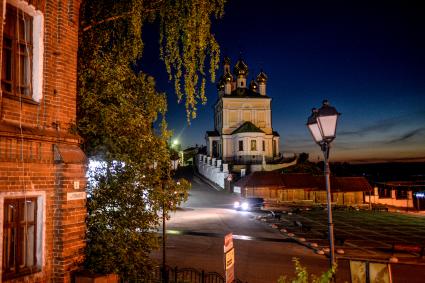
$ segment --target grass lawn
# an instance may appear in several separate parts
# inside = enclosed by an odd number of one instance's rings
[[[336,242],[340,244],[347,243],[360,247],[379,248],[390,248],[394,243],[405,244],[413,244],[425,246],[425,217],[415,216],[389,212],[354,211],[333,210],[333,218]],[[295,221],[301,222],[305,227],[309,227],[309,231],[304,230],[299,232],[303,233],[306,238],[314,239],[320,242],[326,243],[327,239],[327,211],[323,210],[313,210],[285,216],[284,219],[296,229]]]

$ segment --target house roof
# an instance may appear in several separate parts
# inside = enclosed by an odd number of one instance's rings
[[[322,191],[326,190],[325,180],[323,176],[316,176],[304,173],[284,174],[274,171],[257,171],[259,172],[254,172],[249,175],[244,177],[236,182],[235,186],[243,187],[258,188],[267,187],[277,189],[304,189],[314,191]],[[367,191],[371,191],[372,187],[365,177],[331,177],[331,192],[348,192]]]
[[[232,134],[244,133],[248,132],[257,132],[264,133],[261,129],[254,125],[252,122],[247,121],[242,124],[242,125],[232,132]]]
[[[369,183],[366,178],[362,177],[332,177],[331,180],[331,191],[334,192],[345,192],[366,191],[372,191],[372,187]],[[322,190],[326,190],[324,178],[322,177],[321,176],[322,182]]]
[[[316,178],[317,177],[310,174],[304,173],[295,173],[291,174],[281,174],[283,180],[287,188],[294,188],[313,189],[317,189],[318,187],[318,183]]]
[[[221,135],[217,132],[219,131],[213,130],[215,131],[207,131],[206,134],[208,137],[214,137],[219,136]]]
[[[425,187],[425,180],[416,180],[414,181],[396,181],[380,182],[376,182],[375,184],[383,186],[388,186],[398,188],[404,188],[417,187],[421,188]]]
[[[265,172],[263,171],[257,171],[259,172],[254,172],[238,180],[235,184],[235,186],[242,187],[261,188],[259,187],[279,188],[281,189],[286,188],[282,178],[282,174],[278,172],[274,171]]]

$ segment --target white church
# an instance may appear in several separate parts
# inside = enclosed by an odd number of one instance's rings
[[[233,75],[230,69],[230,58],[224,58],[223,70],[224,72],[218,84],[218,98],[214,106],[214,130],[206,133],[206,140],[208,156],[212,158],[222,159],[225,162],[233,164],[260,164],[266,162],[273,162],[280,158],[279,141],[280,137],[278,133],[273,131],[271,115],[271,103],[272,99],[266,93],[267,77],[265,73],[261,71],[256,78],[247,85],[248,67],[242,59],[238,60],[233,69]]]

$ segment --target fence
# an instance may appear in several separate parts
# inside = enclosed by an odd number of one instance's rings
[[[158,267],[153,270],[151,274],[148,275],[143,278],[130,278],[120,280],[121,283],[226,283],[224,276],[216,272],[207,272],[203,270],[198,270],[194,268],[180,268],[176,267],[172,268],[167,266],[165,272],[163,272],[162,268]],[[233,283],[244,283],[237,278]]]

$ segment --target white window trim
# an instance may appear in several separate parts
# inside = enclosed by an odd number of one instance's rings
[[[43,79],[43,67],[44,45],[44,17],[41,11],[37,10],[33,5],[29,5],[27,2],[18,0],[8,0],[3,2],[3,23],[5,22],[6,14],[6,3],[14,6],[23,11],[29,15],[33,18],[33,43],[32,86],[32,97],[34,101],[38,102],[42,99]]]
[[[46,264],[45,250],[46,216],[46,193],[43,191],[31,191],[25,193],[21,191],[17,192],[0,192],[0,253],[0,262],[3,262],[3,240],[4,206],[4,200],[14,198],[37,198],[37,243],[36,252],[37,264],[42,273],[43,268]],[[2,270],[0,267],[0,282],[2,282]],[[32,273],[27,276],[33,275]]]

